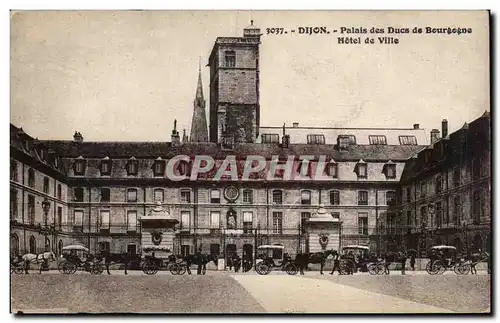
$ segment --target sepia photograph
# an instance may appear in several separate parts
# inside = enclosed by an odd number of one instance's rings
[[[491,13],[487,10],[384,11],[274,10],[10,10],[10,24],[10,209],[10,314],[38,314],[474,314],[491,315],[492,274],[491,79]]]

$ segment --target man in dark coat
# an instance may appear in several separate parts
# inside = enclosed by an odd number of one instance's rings
[[[131,254],[130,249],[128,252],[123,254],[124,271],[125,275],[128,275],[127,271],[130,260],[132,255]]]
[[[401,274],[404,275],[405,275],[405,269],[406,265],[407,257],[406,253],[403,251],[401,251],[399,257],[400,255],[401,267],[402,265],[401,270]]]
[[[411,253],[410,258],[410,266],[413,272],[415,269],[415,263],[416,257],[415,253]]]
[[[334,265],[332,270],[330,274],[333,275],[336,269],[337,271],[338,269],[339,275],[341,274],[340,267],[340,261],[339,254],[337,253],[335,253],[333,257],[334,257]]]

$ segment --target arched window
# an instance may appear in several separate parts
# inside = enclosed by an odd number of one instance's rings
[[[58,255],[62,255],[62,252],[63,244],[62,240],[59,240],[58,245]]]
[[[30,236],[29,243],[29,252],[33,254],[35,254],[37,253],[36,244],[36,238],[35,240],[34,236]]]
[[[28,184],[31,188],[35,188],[35,177],[34,170],[30,168],[28,171]]]
[[[17,234],[13,233],[12,235],[11,233],[10,246],[11,253],[14,257],[15,256],[19,255],[19,238]]]
[[[301,193],[301,204],[304,205],[310,205],[311,203],[311,191],[309,190],[302,190]]]
[[[283,200],[283,195],[281,190],[274,190],[272,193],[272,203],[275,204],[282,204]]]

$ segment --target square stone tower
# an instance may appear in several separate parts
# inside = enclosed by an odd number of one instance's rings
[[[260,29],[254,26],[252,21],[250,26],[244,29],[243,37],[217,37],[209,59],[210,75],[210,122],[209,131],[210,141],[220,143],[224,137],[236,143],[249,142],[255,142],[258,135],[260,111],[259,100],[259,61]]]

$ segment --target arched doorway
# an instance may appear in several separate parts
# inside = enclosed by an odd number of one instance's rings
[[[36,244],[36,238],[35,240],[34,236],[30,236],[29,243],[29,252],[33,254],[35,254],[37,253]]]
[[[251,244],[244,244],[243,247],[243,254],[248,256],[253,259],[253,245]]]
[[[19,237],[16,235],[18,234],[13,233],[12,235],[11,233],[10,245],[10,249],[13,256],[15,256],[19,255]]]
[[[62,240],[59,240],[58,245],[58,255],[62,255],[62,252],[63,244]]]
[[[472,247],[474,251],[476,251],[483,248],[483,241],[481,236],[479,235],[475,235],[472,242]]]
[[[226,257],[229,257],[236,254],[237,248],[236,250],[236,245],[234,244],[227,244],[226,247]]]
[[[457,249],[457,253],[458,251],[459,253],[463,251],[463,245],[461,239],[458,237],[457,236],[454,240],[454,245]]]

